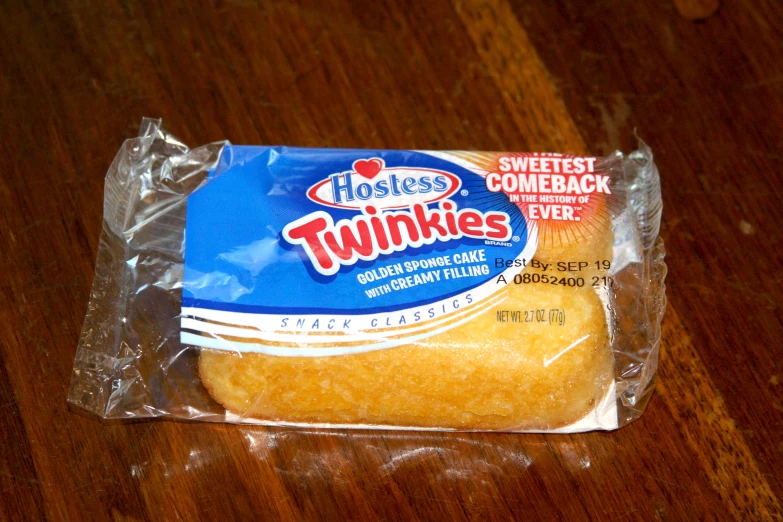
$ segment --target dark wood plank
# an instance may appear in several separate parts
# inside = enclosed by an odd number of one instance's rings
[[[661,3],[634,7],[620,1],[605,1],[586,11],[558,8],[552,4],[517,9],[517,14],[539,39],[536,44],[557,82],[572,115],[584,124],[585,132],[604,142],[605,151],[620,146],[629,147],[632,128],[655,147],[662,176],[665,209],[663,233],[671,257],[669,303],[679,313],[691,343],[730,414],[777,495],[783,490],[783,479],[777,471],[783,425],[783,409],[779,407],[783,389],[773,384],[783,361],[780,306],[783,290],[779,276],[783,235],[775,224],[783,217],[780,202],[781,121],[783,78],[783,9],[778,2],[738,3],[723,6],[716,17],[696,26],[671,14],[671,7]],[[559,27],[570,27],[556,48],[545,46],[545,33]],[[563,60],[568,55],[580,57],[576,60]],[[621,42],[614,50],[607,44]]]
[[[110,2],[4,3],[0,6],[0,229],[0,446],[0,517],[61,520],[280,519],[429,520],[588,519],[772,519],[781,515],[783,388],[781,220],[783,216],[780,167],[783,102],[783,7],[776,1],[726,3],[703,23],[691,23],[678,15],[672,3],[506,1],[494,0],[267,2]],[[104,424],[67,408],[65,401],[76,343],[86,307],[101,224],[103,175],[122,140],[135,134],[142,115],[159,116],[182,140],[193,145],[227,138],[234,142],[315,146],[603,152],[634,147],[633,128],[654,147],[663,179],[665,206],[663,234],[669,251],[669,300],[658,391],[643,418],[618,432],[565,436],[302,430],[169,422]]]
[[[30,446],[31,442],[27,434],[12,388],[3,384],[0,388],[0,411],[4,417],[3,429],[0,433],[0,448],[2,452],[0,459],[0,489],[4,500],[0,505],[0,517],[4,520],[33,520],[42,519],[44,512],[44,502],[40,491],[41,483],[37,476]],[[4,364],[0,364],[0,381],[7,383],[9,378]]]

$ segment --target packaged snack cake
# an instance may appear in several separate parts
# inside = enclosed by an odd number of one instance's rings
[[[279,425],[558,432],[615,429],[640,415],[652,390],[664,303],[663,249],[658,236],[660,201],[658,176],[647,146],[628,156],[588,157],[546,153],[329,149],[214,144],[190,150],[160,128],[158,120],[145,120],[139,137],[124,144],[107,175],[104,228],[90,304],[75,362],[69,400],[105,418],[166,417]]]

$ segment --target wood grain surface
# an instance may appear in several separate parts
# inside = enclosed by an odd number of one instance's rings
[[[724,2],[719,11],[702,22],[687,21],[670,2],[511,0],[481,0],[265,2],[261,1],[185,2],[7,0],[0,3],[0,479],[1,520],[646,520],[780,520],[783,494],[783,138],[783,3],[774,0]],[[102,220],[103,176],[122,140],[135,135],[142,116],[163,117],[165,126],[191,146],[226,138],[235,143],[349,147],[555,151],[599,154],[635,148],[634,130],[653,147],[662,178],[669,295],[657,391],[642,419],[616,432],[564,436],[304,430],[170,422],[102,423],[66,406],[75,348],[86,309]]]

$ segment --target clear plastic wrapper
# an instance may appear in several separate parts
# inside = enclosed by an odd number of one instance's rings
[[[596,158],[556,154],[449,151],[399,151],[240,146],[222,142],[191,149],[162,129],[160,120],[144,119],[139,137],[124,142],[106,176],[103,228],[89,306],[75,359],[69,402],[107,419],[162,417],[222,422],[290,425],[487,431],[564,432],[617,429],[641,415],[653,390],[665,303],[663,245],[658,235],[661,210],[659,178],[650,149],[642,143],[636,152]]]

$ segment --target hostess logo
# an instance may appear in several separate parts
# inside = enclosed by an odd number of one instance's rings
[[[308,198],[313,202],[330,207],[360,210],[369,205],[379,209],[396,209],[405,208],[417,203],[425,204],[446,199],[459,190],[461,183],[460,178],[450,173],[438,170],[414,167],[395,167],[387,168],[383,159],[375,157],[354,161],[352,171],[333,174],[326,179],[315,184],[307,192]]]

